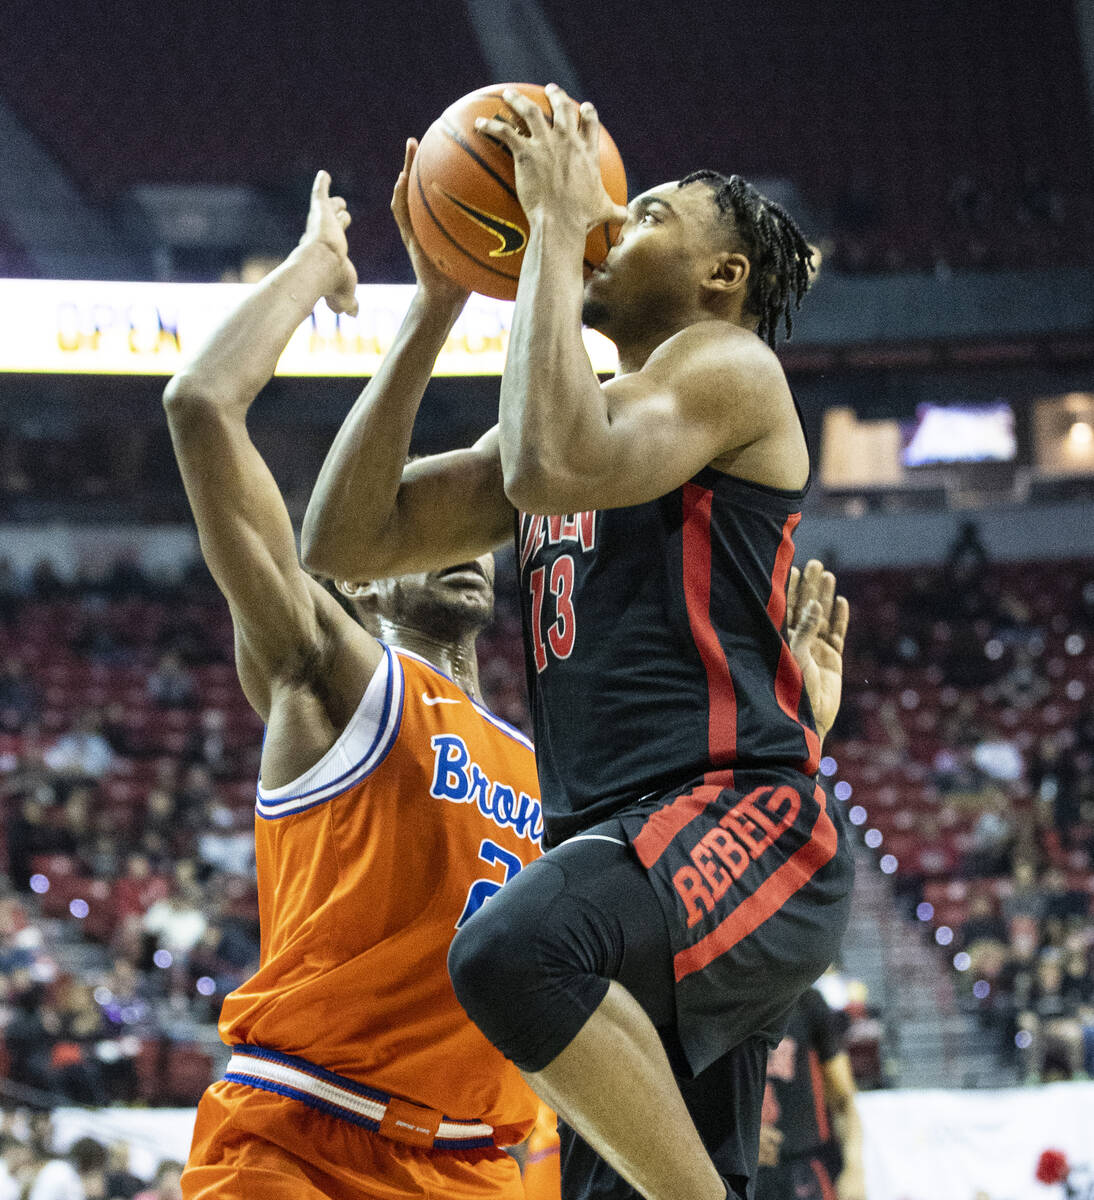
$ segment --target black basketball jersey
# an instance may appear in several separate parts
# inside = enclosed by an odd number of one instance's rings
[[[832,1013],[821,995],[814,987],[804,993],[791,1012],[785,1035],[776,1048],[769,1051],[767,1067],[767,1086],[769,1093],[765,1098],[765,1119],[776,1125],[783,1136],[779,1159],[815,1154],[832,1140],[831,1124],[825,1100],[822,1065],[836,1056],[842,1049]]]
[[[733,767],[783,766],[812,775],[818,767],[819,745],[801,674],[785,640],[786,590],[803,494],[752,484],[709,467],[666,496],[637,506],[551,517],[517,514],[517,545],[527,670],[547,845],[554,845],[636,801],[705,776],[723,786],[733,786]]]

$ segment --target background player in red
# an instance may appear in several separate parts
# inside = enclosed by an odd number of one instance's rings
[[[304,523],[304,561],[328,575],[366,576],[443,563],[495,545],[516,525],[527,655],[548,853],[456,937],[449,965],[458,995],[478,1025],[622,1177],[580,1170],[562,1176],[566,1195],[714,1199],[745,1192],[755,1168],[765,1058],[793,1001],[835,955],[845,925],[851,878],[850,854],[814,780],[821,740],[785,633],[788,573],[810,464],[804,434],[783,370],[766,343],[808,287],[811,251],[789,217],[740,180],[702,172],[632,201],[620,242],[583,291],[581,245],[591,224],[624,215],[607,201],[596,168],[596,117],[553,89],[554,125],[514,93],[509,98],[527,133],[496,120],[481,127],[514,152],[518,193],[531,224],[502,391],[499,425],[472,448],[403,466],[415,407],[359,401],[335,441]],[[581,316],[617,342],[621,372],[601,387],[592,371],[580,335]],[[699,1091],[718,1109],[696,1130]],[[411,309],[405,337],[427,317]],[[454,319],[460,299],[433,317]],[[405,172],[394,205],[405,210]]]
[[[855,1105],[855,1089],[849,1056],[843,1047],[834,1016],[820,992],[811,987],[793,1008],[783,1040],[769,1053],[761,1141],[761,1168],[757,1176],[756,1200],[782,1200],[785,1196],[805,1200],[866,1200],[862,1147],[862,1128]]]
[[[354,311],[356,274],[347,256],[345,203],[329,196],[329,177],[319,173],[301,246],[223,324],[192,364],[170,382],[165,397],[169,427],[207,563],[232,608],[238,673],[246,696],[267,725],[255,814],[262,949],[259,971],[225,1000],[219,1028],[233,1051],[227,1074],[201,1100],[183,1191],[188,1200],[298,1200],[431,1197],[521,1200],[518,1165],[501,1148],[521,1141],[533,1127],[539,1103],[517,1073],[471,1024],[456,1001],[444,967],[451,937],[503,883],[538,855],[541,825],[533,756],[527,739],[482,707],[475,654],[475,636],[493,615],[493,561],[487,554],[442,571],[349,588],[364,627],[300,566],[286,505],[246,430],[246,414],[295,329],[325,294],[334,311]],[[397,350],[370,384],[374,388],[426,386]]]

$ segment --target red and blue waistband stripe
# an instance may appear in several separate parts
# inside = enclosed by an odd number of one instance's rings
[[[299,1057],[256,1045],[244,1044],[232,1047],[232,1060],[224,1077],[226,1081],[277,1094],[304,1104],[316,1110],[375,1133],[379,1133],[383,1112],[394,1096],[328,1070]],[[435,1150],[467,1150],[492,1148],[495,1144],[492,1132],[479,1132],[490,1128],[481,1124],[444,1117],[431,1148]],[[290,1078],[271,1078],[261,1070],[252,1073],[239,1063],[240,1058],[268,1064]],[[309,1089],[306,1084],[307,1078],[326,1086],[325,1090],[335,1089],[348,1094],[345,1103]],[[449,1127],[461,1125],[475,1131],[465,1136],[453,1136],[455,1131]],[[376,1117],[360,1110],[369,1106],[378,1110]],[[354,1099],[362,1102],[355,1106]]]

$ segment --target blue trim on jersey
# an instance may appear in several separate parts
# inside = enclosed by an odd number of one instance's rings
[[[306,1059],[253,1044],[244,1043],[231,1046],[232,1052],[289,1066],[320,1079],[374,1101],[386,1104],[391,1098],[390,1094],[370,1087],[319,1066]]]
[[[326,1114],[375,1132],[379,1130],[379,1122],[304,1091],[258,1077],[230,1072],[222,1076],[226,1081],[274,1093],[305,1104]]]
[[[368,778],[382,765],[399,737],[405,705],[405,685],[400,692],[398,712],[386,745],[382,747],[382,752],[368,770],[348,780],[344,787],[312,802],[286,811],[270,813],[263,812],[256,804],[256,816],[264,820],[279,820],[308,811],[342,795]],[[391,692],[394,685],[394,666],[389,673],[388,687],[385,697],[384,715],[377,735],[367,754],[352,768],[325,787],[334,787],[362,765],[376,751],[386,725],[390,708]],[[287,800],[299,801],[324,789],[317,788],[297,796],[271,802],[259,796],[259,803],[268,807],[281,805]],[[402,675],[401,664],[399,670]]]
[[[530,751],[534,752],[534,746],[530,739],[522,732],[491,712],[483,706],[479,704],[469,697],[470,702],[475,710],[485,719],[498,730]]]
[[[343,1120],[375,1133],[379,1132],[380,1122],[311,1093],[285,1084],[239,1072],[227,1072],[223,1077],[226,1081],[274,1093],[305,1104],[336,1119]],[[386,1105],[394,1098],[389,1094],[369,1087],[296,1056],[254,1045],[244,1043],[231,1047],[233,1053],[286,1065],[374,1102]],[[491,1136],[459,1138],[436,1138],[430,1150],[467,1150],[491,1148],[496,1144]],[[442,1116],[442,1122],[449,1122],[449,1118]]]
[[[396,654],[408,656],[426,666],[436,674],[451,683],[463,695],[477,712],[501,731],[526,748],[534,752],[534,745],[525,734],[488,710],[485,706],[476,701],[452,678],[422,656],[410,651],[396,647]]]
[[[259,794],[260,801],[268,807],[276,807],[297,800],[304,799],[328,788],[334,787],[362,766],[375,751],[387,725],[394,683],[393,674],[389,666],[388,676],[383,707],[379,721],[376,735],[365,754],[341,775],[323,784],[302,793],[269,800]],[[390,653],[385,646],[385,654],[390,661]]]

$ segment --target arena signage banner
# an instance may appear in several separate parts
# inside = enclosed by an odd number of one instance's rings
[[[193,355],[221,319],[245,296],[252,285],[0,279],[0,372],[170,376]],[[375,371],[390,346],[415,289],[410,285],[371,285],[358,287],[359,316],[335,316],[322,301],[294,335],[278,363],[278,376],[368,376]],[[502,372],[512,319],[514,304],[473,294],[440,355],[435,374],[451,376],[497,376]],[[586,346],[596,371],[611,374],[617,361],[613,344],[592,331],[586,331]]]

